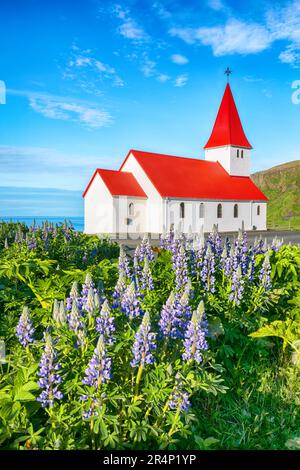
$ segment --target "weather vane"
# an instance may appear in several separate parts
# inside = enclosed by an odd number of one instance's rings
[[[228,67],[227,67],[224,72],[225,75],[227,75],[227,80],[229,83],[229,76],[232,74],[232,70]]]

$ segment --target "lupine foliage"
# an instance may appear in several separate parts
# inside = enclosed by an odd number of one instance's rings
[[[269,246],[261,239],[249,244],[245,233],[240,233],[234,241],[222,240],[215,228],[209,237],[169,233],[163,235],[160,247],[153,251],[147,236],[133,253],[106,240],[79,234],[67,222],[58,227],[46,222],[42,227],[27,227],[21,224],[0,224],[0,337],[6,342],[7,362],[1,365],[0,394],[0,446],[14,449],[144,449],[269,448],[294,447],[300,426],[298,415],[293,411],[300,399],[287,382],[300,381],[300,307],[299,294],[300,248],[282,245],[277,239]],[[257,428],[265,443],[254,438]],[[247,426],[249,436],[242,435],[240,430]],[[288,407],[287,417],[279,410]],[[277,338],[283,338],[283,351]],[[273,406],[272,416],[267,411]]]

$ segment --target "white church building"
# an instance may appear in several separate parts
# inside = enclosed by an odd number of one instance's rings
[[[151,233],[158,234],[171,229],[187,232],[211,231],[214,224],[220,232],[235,231],[242,227],[246,230],[266,230],[267,197],[263,194],[250,178],[251,154],[251,146],[244,132],[229,84],[227,84],[210,138],[204,148],[206,158],[190,158],[133,150],[129,151],[119,170],[96,169],[83,195],[84,201],[85,234],[106,234],[119,235]]]

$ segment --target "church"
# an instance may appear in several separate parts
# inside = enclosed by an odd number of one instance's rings
[[[119,170],[96,169],[83,195],[84,205],[85,233],[90,234],[135,235],[147,233],[156,235],[172,229],[183,233],[210,232],[215,224],[220,232],[236,231],[240,228],[247,230],[266,230],[267,198],[250,178],[251,154],[252,147],[245,135],[229,83],[227,84],[211,134],[204,148],[205,154],[204,159],[177,156],[133,150],[129,151]]]

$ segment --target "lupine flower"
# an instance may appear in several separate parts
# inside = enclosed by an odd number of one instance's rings
[[[79,293],[78,288],[78,284],[75,280],[72,285],[71,290],[69,296],[66,300],[66,306],[67,310],[71,310],[72,308],[73,300],[76,299],[78,304]]]
[[[83,321],[82,322],[82,317],[80,313],[76,299],[73,300],[72,308],[71,312],[67,315],[68,325],[70,330],[74,332],[77,338],[77,345],[78,347],[82,347],[86,345],[86,340],[85,325]]]
[[[28,344],[33,342],[34,340],[34,329],[29,315],[29,311],[27,306],[24,306],[18,324],[16,328],[16,335],[19,340],[20,344],[24,347],[28,346]]]
[[[176,322],[175,309],[174,311],[176,297],[174,292],[172,291],[169,296],[165,304],[163,305],[159,322],[159,326],[162,333],[165,337],[177,337],[177,326]]]
[[[140,316],[142,315],[142,311],[140,305],[140,301],[135,288],[134,282],[132,282],[126,289],[124,294],[121,300],[121,308],[124,313],[131,319],[135,317]]]
[[[114,318],[109,307],[108,302],[106,299],[102,306],[101,310],[100,315],[96,320],[96,329],[100,335],[103,335],[103,337],[106,343],[112,345],[115,339],[113,336],[113,334],[115,330]]]
[[[184,291],[180,297],[177,293],[174,306],[174,317],[173,324],[174,328],[173,333],[174,331],[173,337],[183,337],[183,332],[186,328],[187,325],[191,318],[192,314],[191,308],[189,304],[189,296],[187,292],[188,291]]]
[[[183,245],[184,244],[181,244],[179,250],[174,254],[173,255],[172,259],[173,265],[173,269],[175,273],[175,286],[178,291],[180,291],[186,285],[188,278],[187,259],[185,249]]]
[[[9,248],[9,246],[7,238],[5,238],[4,244],[4,248],[7,249]]]
[[[85,372],[85,376],[81,383],[94,387],[96,391],[100,388],[101,384],[107,382],[111,377],[111,360],[106,354],[105,342],[102,334],[99,339],[93,355],[89,362],[88,367]]]
[[[151,330],[150,317],[148,312],[145,312],[142,322],[138,330],[135,335],[135,340],[133,345],[132,352],[134,357],[131,363],[132,367],[140,366],[144,366],[146,364],[151,364],[155,362],[152,350],[156,349],[155,338],[155,333],[152,333]]]
[[[169,400],[168,405],[170,409],[178,409],[178,408],[182,411],[186,411],[191,405],[188,393],[184,391],[182,382],[179,375],[177,374],[175,378],[175,384],[174,389]]]
[[[57,353],[54,347],[52,339],[49,333],[45,333],[44,337],[45,341],[45,346],[40,363],[39,364],[40,369],[38,372],[39,379],[38,384],[43,390],[37,399],[41,403],[43,407],[53,407],[55,398],[59,400],[63,398],[62,392],[58,390],[58,385],[61,383],[62,379],[56,372],[61,369],[61,364],[57,360]]]
[[[135,252],[135,256],[137,256],[138,260],[138,261],[142,263],[147,257],[148,261],[153,261],[154,259],[154,254],[151,247],[148,236],[146,235],[145,234],[140,245],[136,248]]]
[[[125,278],[131,279],[131,275],[130,271],[129,262],[127,256],[123,247],[123,245],[120,246],[120,251],[118,264],[119,270],[119,274],[123,274]]]
[[[57,323],[59,322],[59,316],[60,304],[58,300],[56,298],[53,303],[53,311],[52,316],[54,321]]]
[[[200,273],[200,277],[203,284],[204,289],[210,292],[215,292],[215,286],[214,288],[215,280],[215,275],[214,277],[215,269],[215,259],[210,244],[208,244],[206,248],[206,251],[203,259],[203,263],[202,268]]]
[[[86,302],[85,307],[86,311],[90,314],[94,312],[95,308],[94,295],[94,291],[92,287],[90,287],[88,291],[88,293]]]
[[[278,252],[281,247],[283,244],[283,239],[279,239],[275,236],[272,241],[270,246],[271,250],[276,251],[274,252]]]
[[[160,243],[161,247],[165,249],[170,251],[174,241],[174,232],[175,231],[171,230],[167,233],[163,233],[160,237]]]
[[[152,275],[151,270],[149,265],[149,261],[148,257],[145,257],[143,271],[142,270],[141,282],[142,288],[145,289],[151,290],[154,288]]]
[[[241,266],[237,266],[239,267],[234,271],[232,275],[231,286],[231,290],[229,296],[229,300],[230,300],[234,301],[238,306],[243,297],[244,287],[244,279],[243,281]]]
[[[60,301],[59,309],[58,318],[60,324],[65,324],[67,320],[66,315],[66,313],[64,301]]]
[[[32,236],[29,240],[28,238],[27,245],[28,249],[33,250],[37,248],[37,242],[34,236]]]
[[[112,307],[115,308],[119,307],[121,303],[121,299],[126,290],[126,279],[123,273],[120,273],[119,276],[118,280],[113,293],[112,296],[114,300],[113,301]]]
[[[97,292],[97,290],[93,281],[92,276],[88,273],[87,273],[84,284],[82,286],[80,301],[82,311],[90,312],[91,305],[89,304],[88,306],[88,302],[92,302],[92,298],[91,297],[93,297],[91,294]],[[90,293],[90,297],[89,296],[89,291]]]
[[[271,276],[270,278],[271,272],[271,267],[270,262],[269,255],[270,254],[266,253],[261,269],[259,273],[259,280],[261,281],[261,285],[267,290],[269,290],[271,287]]]
[[[188,325],[184,338],[184,344],[185,350],[182,357],[185,361],[189,361],[194,359],[197,363],[201,363],[203,359],[202,356],[202,351],[208,349],[208,345],[205,338],[207,331],[203,327],[204,305],[202,300],[197,309],[193,314],[191,320]]]
[[[214,224],[212,232],[210,233],[208,237],[207,242],[211,247],[212,251],[217,258],[218,258],[221,256],[222,252],[222,241],[217,229],[217,228]]]
[[[248,266],[247,277],[250,282],[254,281],[253,280],[255,271],[255,256],[251,249],[249,256]]]

